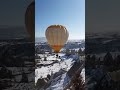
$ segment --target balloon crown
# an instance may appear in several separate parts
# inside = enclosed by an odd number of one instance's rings
[[[65,26],[57,24],[55,25],[50,25],[48,28],[56,27],[61,28],[65,28],[66,30]]]

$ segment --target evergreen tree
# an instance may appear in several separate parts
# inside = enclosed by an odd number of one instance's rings
[[[91,58],[91,65],[94,69],[96,65],[96,56],[94,54]]]
[[[70,50],[68,49],[66,49],[66,55],[70,55]]]
[[[82,76],[78,73],[76,73],[75,78],[73,81],[73,86],[75,89],[76,90],[85,90],[84,85],[84,81],[83,83]]]
[[[81,47],[78,51],[78,54],[81,55],[82,53]]]
[[[75,54],[75,50],[71,50],[71,54],[75,55],[73,54]]]
[[[104,57],[104,65],[107,66],[111,66],[113,63],[113,58],[110,52],[108,52]]]
[[[86,55],[85,60],[85,67],[88,68],[91,66],[91,61],[90,63],[91,58],[90,55]]]
[[[28,79],[27,75],[23,72],[22,73],[22,77],[21,82],[24,83],[28,83]]]
[[[47,61],[47,57],[44,57],[44,61]]]
[[[120,68],[120,55],[119,55],[115,58],[114,62],[115,60],[115,65],[119,70]]]

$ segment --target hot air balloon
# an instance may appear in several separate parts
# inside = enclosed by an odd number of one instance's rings
[[[35,16],[35,1],[33,1],[27,8],[25,15],[25,23],[27,31],[29,34],[32,41],[34,41],[35,37],[35,21],[34,23],[35,19],[34,20]]]
[[[55,53],[59,53],[59,52],[66,42],[68,40],[69,34],[67,30],[64,26],[60,25],[52,25],[47,28],[45,33],[46,37],[47,40],[49,45],[51,46]]]

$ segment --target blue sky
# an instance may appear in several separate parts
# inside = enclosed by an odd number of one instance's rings
[[[13,1],[9,0],[0,0],[0,12],[1,10],[0,15],[0,26],[13,26],[14,27],[19,26],[23,26],[21,27],[25,26],[25,18],[24,20],[25,16],[25,13],[28,6],[33,0],[11,0]]]
[[[65,26],[67,29],[69,33],[69,39],[84,39],[85,37],[85,0],[35,0],[35,36],[38,37],[45,37],[45,32],[48,26],[56,24],[60,24]]]

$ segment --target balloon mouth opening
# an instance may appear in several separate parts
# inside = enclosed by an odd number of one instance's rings
[[[54,51],[54,53],[59,53],[61,49],[63,46],[64,45],[51,45],[51,46]]]
[[[54,51],[54,53],[59,53],[59,51]]]

